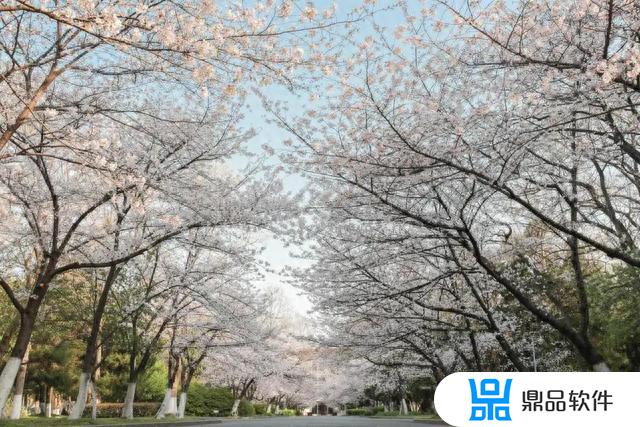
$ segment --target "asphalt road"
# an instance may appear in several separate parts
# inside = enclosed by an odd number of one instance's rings
[[[226,421],[220,424],[212,424],[211,427],[221,426],[228,427],[399,427],[440,426],[436,424],[423,424],[414,423],[412,419],[376,419],[356,417],[321,416],[323,417],[278,417],[258,419],[236,420]]]

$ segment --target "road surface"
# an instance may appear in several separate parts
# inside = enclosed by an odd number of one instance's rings
[[[317,427],[415,427],[426,426],[441,427],[441,425],[433,424],[414,423],[413,419],[375,419],[360,417],[352,417],[322,416],[320,417],[280,417],[225,421],[221,424],[212,424],[211,427]]]

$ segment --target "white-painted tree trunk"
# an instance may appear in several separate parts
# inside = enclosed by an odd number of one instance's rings
[[[88,391],[88,387],[90,379],[90,373],[83,372],[80,376],[79,383],[79,389],[76,401],[68,418],[72,420],[80,419],[85,409]]]
[[[400,409],[400,415],[408,415],[408,411],[406,401],[403,397],[401,400]]]
[[[52,405],[51,401],[47,401],[45,407],[45,417],[47,418],[51,418],[52,414]]]
[[[156,414],[156,419],[160,419],[164,418],[167,406],[169,405],[168,401],[170,397],[170,394],[171,390],[169,389],[165,389],[165,394],[162,402]]]
[[[186,392],[182,392],[180,393],[178,409],[177,413],[177,417],[181,419],[184,418],[187,400],[187,394]]]
[[[267,414],[271,414],[272,406],[273,405],[269,404],[266,411]]]
[[[6,363],[0,375],[0,410],[6,406],[9,397],[17,375],[19,369],[21,364],[21,359],[16,357],[10,357]]]
[[[237,398],[234,402],[231,412],[231,416],[237,417],[238,415],[238,409],[240,402],[239,398],[238,400]]]
[[[156,419],[161,419],[168,415],[177,415],[177,407],[176,396],[173,395],[173,391],[170,387],[165,390],[165,395],[162,403],[156,415]]]
[[[597,372],[610,372],[610,368],[608,366],[605,362],[601,362],[593,366],[593,370]]]
[[[95,384],[95,382],[90,382],[91,387],[92,399],[92,420],[96,421],[97,417],[97,402],[98,404],[97,390]]]
[[[133,405],[135,398],[136,383],[135,382],[131,383],[128,383],[127,391],[122,412],[122,418],[133,419]]]
[[[173,416],[177,415],[178,409],[177,400],[177,396],[173,394],[173,390],[170,390],[170,393],[169,406],[165,413],[165,415],[173,415]]]
[[[12,407],[10,415],[10,419],[15,420],[20,419],[22,408],[22,396],[21,394],[17,394],[13,396],[13,398]]]

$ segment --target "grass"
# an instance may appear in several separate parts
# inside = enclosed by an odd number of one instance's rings
[[[158,424],[162,423],[175,424],[177,419],[168,417],[159,421],[153,417],[141,417],[130,420],[119,418],[99,418],[94,421],[90,419],[70,420],[65,416],[56,416],[51,418],[37,417],[25,417],[19,420],[0,420],[0,426],[5,427],[49,426],[73,426],[96,425],[111,425],[134,424],[154,423]],[[198,417],[186,417],[179,421],[195,421],[205,419]]]
[[[376,418],[383,419],[387,418],[404,419],[429,420],[440,421],[441,420],[437,415],[433,414],[410,415],[387,415],[377,414],[379,415],[367,416],[370,418]]]
[[[427,414],[423,415],[419,415],[410,417],[411,418],[423,420],[441,420],[441,418],[434,414]]]

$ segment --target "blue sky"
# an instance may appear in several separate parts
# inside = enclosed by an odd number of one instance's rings
[[[241,170],[246,164],[267,157],[261,146],[269,145],[276,153],[265,160],[270,164],[278,165],[278,153],[287,148],[284,144],[285,140],[291,138],[288,133],[274,124],[268,122],[269,113],[265,110],[255,95],[249,95],[245,107],[245,116],[242,122],[243,129],[251,128],[257,133],[248,143],[248,150],[257,158],[249,159],[241,157],[235,157],[231,162],[232,167],[237,170]],[[271,287],[279,288],[289,304],[299,315],[305,315],[311,309],[311,305],[307,298],[297,289],[287,283],[283,275],[278,272],[288,266],[302,266],[301,261],[290,256],[290,251],[296,249],[291,247],[285,248],[283,242],[275,236],[265,232],[263,245],[265,249],[261,256],[262,260],[269,263],[274,272],[264,272],[264,279],[255,284],[259,287],[265,289]],[[286,192],[296,193],[303,190],[307,181],[299,175],[283,173],[282,178]],[[291,103],[299,102],[294,95],[282,88],[270,87],[267,92],[273,97],[277,97]]]
[[[264,288],[273,286],[281,289],[292,307],[300,314],[305,315],[312,307],[307,298],[297,289],[287,284],[284,277],[276,272],[288,266],[300,267],[305,262],[290,256],[290,251],[296,251],[295,247],[286,247],[274,236],[265,236],[264,244],[266,248],[261,258],[268,262],[276,273],[266,273],[265,279],[256,285]],[[272,164],[278,164],[278,154],[287,148],[283,142],[292,137],[287,132],[268,121],[269,114],[255,95],[251,94],[247,98],[244,111],[245,115],[242,124],[244,128],[253,128],[257,134],[248,142],[248,150],[256,156],[266,156],[261,147],[266,144],[277,153],[266,161]],[[286,102],[296,110],[295,106],[310,102],[307,98],[308,94],[299,97],[282,87],[273,86],[266,89],[266,95],[271,99],[278,99]],[[397,10],[390,12],[385,12],[374,18],[377,23],[388,28],[393,28],[403,22],[403,15]],[[294,174],[283,174],[284,190],[295,193],[303,189],[307,182],[302,176]],[[338,2],[337,19],[344,19],[346,13],[362,3],[361,1],[350,0]],[[358,38],[363,38],[374,34],[369,23],[360,26]],[[239,170],[246,165],[247,159],[236,156],[231,162],[232,168]],[[334,1],[315,1],[315,6],[320,10],[332,7]],[[419,1],[409,1],[410,7],[414,7],[418,10],[422,7]],[[392,3],[385,1],[379,1],[377,5],[380,9]]]

